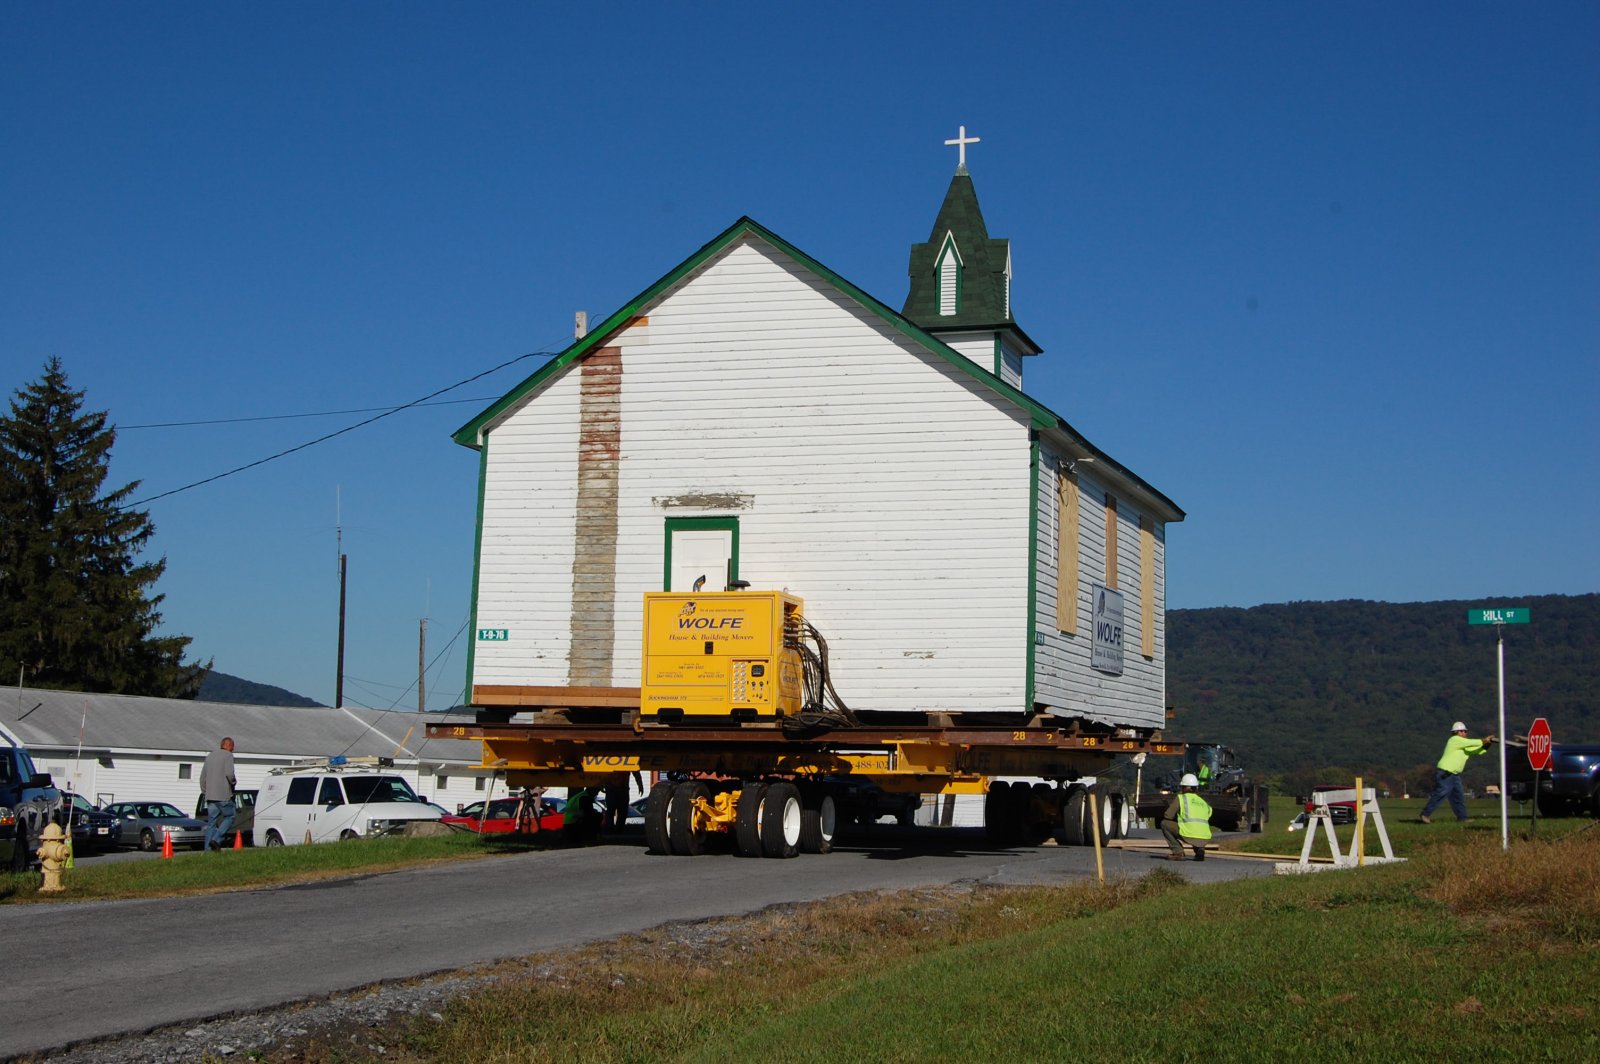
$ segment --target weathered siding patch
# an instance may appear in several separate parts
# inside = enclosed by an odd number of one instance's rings
[[[595,350],[581,363],[578,453],[577,505],[574,526],[574,558],[571,586],[569,684],[575,686],[608,686],[612,684],[612,653],[616,632],[618,495],[622,421],[622,350],[616,346]]]
[[[748,494],[729,492],[692,492],[679,495],[656,497],[651,500],[653,505],[662,509],[673,509],[682,508],[726,511],[731,510],[748,510],[754,505],[754,497]]]

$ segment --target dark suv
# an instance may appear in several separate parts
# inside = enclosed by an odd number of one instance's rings
[[[1538,794],[1533,794],[1534,774],[1525,757],[1507,754],[1507,793],[1512,800],[1525,801],[1536,797],[1539,814],[1545,816],[1588,815],[1600,818],[1600,743],[1552,745],[1549,763],[1538,775]]]
[[[114,849],[117,843],[120,827],[116,817],[107,811],[95,807],[80,795],[62,792],[63,812],[58,815],[58,820],[70,816],[70,832],[75,854]]]

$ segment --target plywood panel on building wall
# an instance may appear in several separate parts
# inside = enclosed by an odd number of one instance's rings
[[[1137,590],[1144,576],[1144,551],[1135,559],[1123,554],[1120,578],[1124,592],[1133,596],[1125,615],[1124,673],[1117,677],[1091,668],[1090,587],[1106,580],[1107,509],[1102,506],[1081,506],[1078,511],[1079,579],[1075,605],[1079,635],[1066,634],[1042,619],[1035,651],[1036,670],[1035,701],[1062,713],[1105,723],[1160,729],[1165,723],[1164,575],[1163,571],[1164,525],[1150,516],[1150,563],[1153,568],[1153,655],[1140,654],[1146,635]],[[1040,619],[1056,616],[1059,579],[1056,561],[1060,525],[1042,514],[1036,563],[1039,567]],[[1119,540],[1138,535],[1141,515],[1130,502],[1119,502],[1115,510]],[[1090,475],[1079,474],[1078,481],[1082,498],[1102,500],[1110,488]],[[1041,465],[1040,493],[1054,490],[1060,462],[1051,454]]]

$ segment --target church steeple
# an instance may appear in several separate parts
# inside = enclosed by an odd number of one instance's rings
[[[910,288],[902,313],[910,321],[944,339],[1002,377],[1005,350],[1019,357],[1040,352],[1013,321],[1010,289],[1012,276],[1009,240],[990,239],[965,159],[967,145],[978,143],[978,138],[967,138],[964,125],[958,138],[945,143],[959,147],[960,160],[927,241],[913,245],[909,263]],[[1020,361],[1016,361],[1015,382],[1020,385]]]

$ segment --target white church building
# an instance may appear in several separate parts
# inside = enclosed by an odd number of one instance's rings
[[[1073,718],[1089,728],[1158,730],[1165,722],[1165,552],[1168,527],[1185,517],[1176,504],[1024,389],[1025,365],[1043,352],[1013,318],[1010,241],[989,237],[963,155],[926,241],[911,246],[909,294],[897,312],[752,218],[740,218],[461,428],[454,439],[481,454],[469,701],[479,707],[554,706],[573,689],[622,708],[640,684],[642,593],[746,582],[755,590],[787,590],[804,598],[806,618],[827,636],[834,687],[856,712]]]

